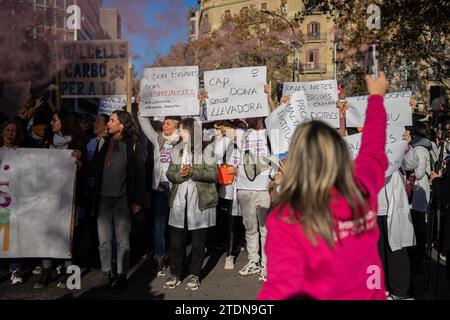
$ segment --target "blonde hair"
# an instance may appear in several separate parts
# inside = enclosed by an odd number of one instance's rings
[[[345,142],[333,128],[320,121],[311,121],[298,127],[290,144],[289,153],[281,185],[281,193],[277,203],[282,208],[288,205],[290,214],[286,221],[293,223],[299,223],[303,226],[306,237],[316,246],[316,236],[323,238],[330,247],[334,248],[335,232],[336,225],[330,210],[331,191],[335,188],[337,195],[344,197],[352,211],[356,230],[361,230],[361,224],[366,223],[361,218],[366,210],[367,191],[358,185],[354,178],[354,168],[352,158]]]

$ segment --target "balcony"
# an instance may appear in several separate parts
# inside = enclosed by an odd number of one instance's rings
[[[307,41],[310,42],[315,42],[326,41],[327,39],[327,34],[325,33],[312,33],[308,32],[307,37]]]
[[[312,62],[304,64],[301,64],[300,73],[304,74],[317,73],[326,73],[327,71],[327,65],[325,64],[316,64]]]

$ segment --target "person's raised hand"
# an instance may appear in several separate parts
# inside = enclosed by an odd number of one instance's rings
[[[385,76],[384,72],[380,71],[379,74],[378,79],[373,79],[370,75],[366,75],[365,79],[366,79],[367,88],[369,95],[377,95],[384,96],[388,88],[389,83]]]

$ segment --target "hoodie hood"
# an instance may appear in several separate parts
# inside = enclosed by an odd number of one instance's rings
[[[412,139],[411,143],[410,143],[412,147],[416,147],[420,146],[424,147],[429,150],[433,149],[432,148],[432,144],[430,140],[426,138],[419,136],[417,136]]]

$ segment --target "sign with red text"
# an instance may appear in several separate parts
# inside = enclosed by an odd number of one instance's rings
[[[267,100],[267,96],[264,92],[264,86],[266,82],[267,67],[263,67],[252,67],[228,69],[212,71],[205,71],[204,76],[205,89],[208,93],[208,99],[206,103],[207,120],[211,121],[218,120],[263,117],[269,115],[269,109]]]
[[[12,150],[0,149],[0,258],[51,258],[66,259],[71,258],[71,247],[72,225],[74,202],[74,189],[76,169],[71,150],[22,149]]]
[[[200,110],[198,98],[198,91],[199,85],[198,74],[198,66],[184,66],[180,67],[154,68],[144,68],[140,88],[141,99],[140,108],[140,114],[143,116],[192,116],[200,114]]]

